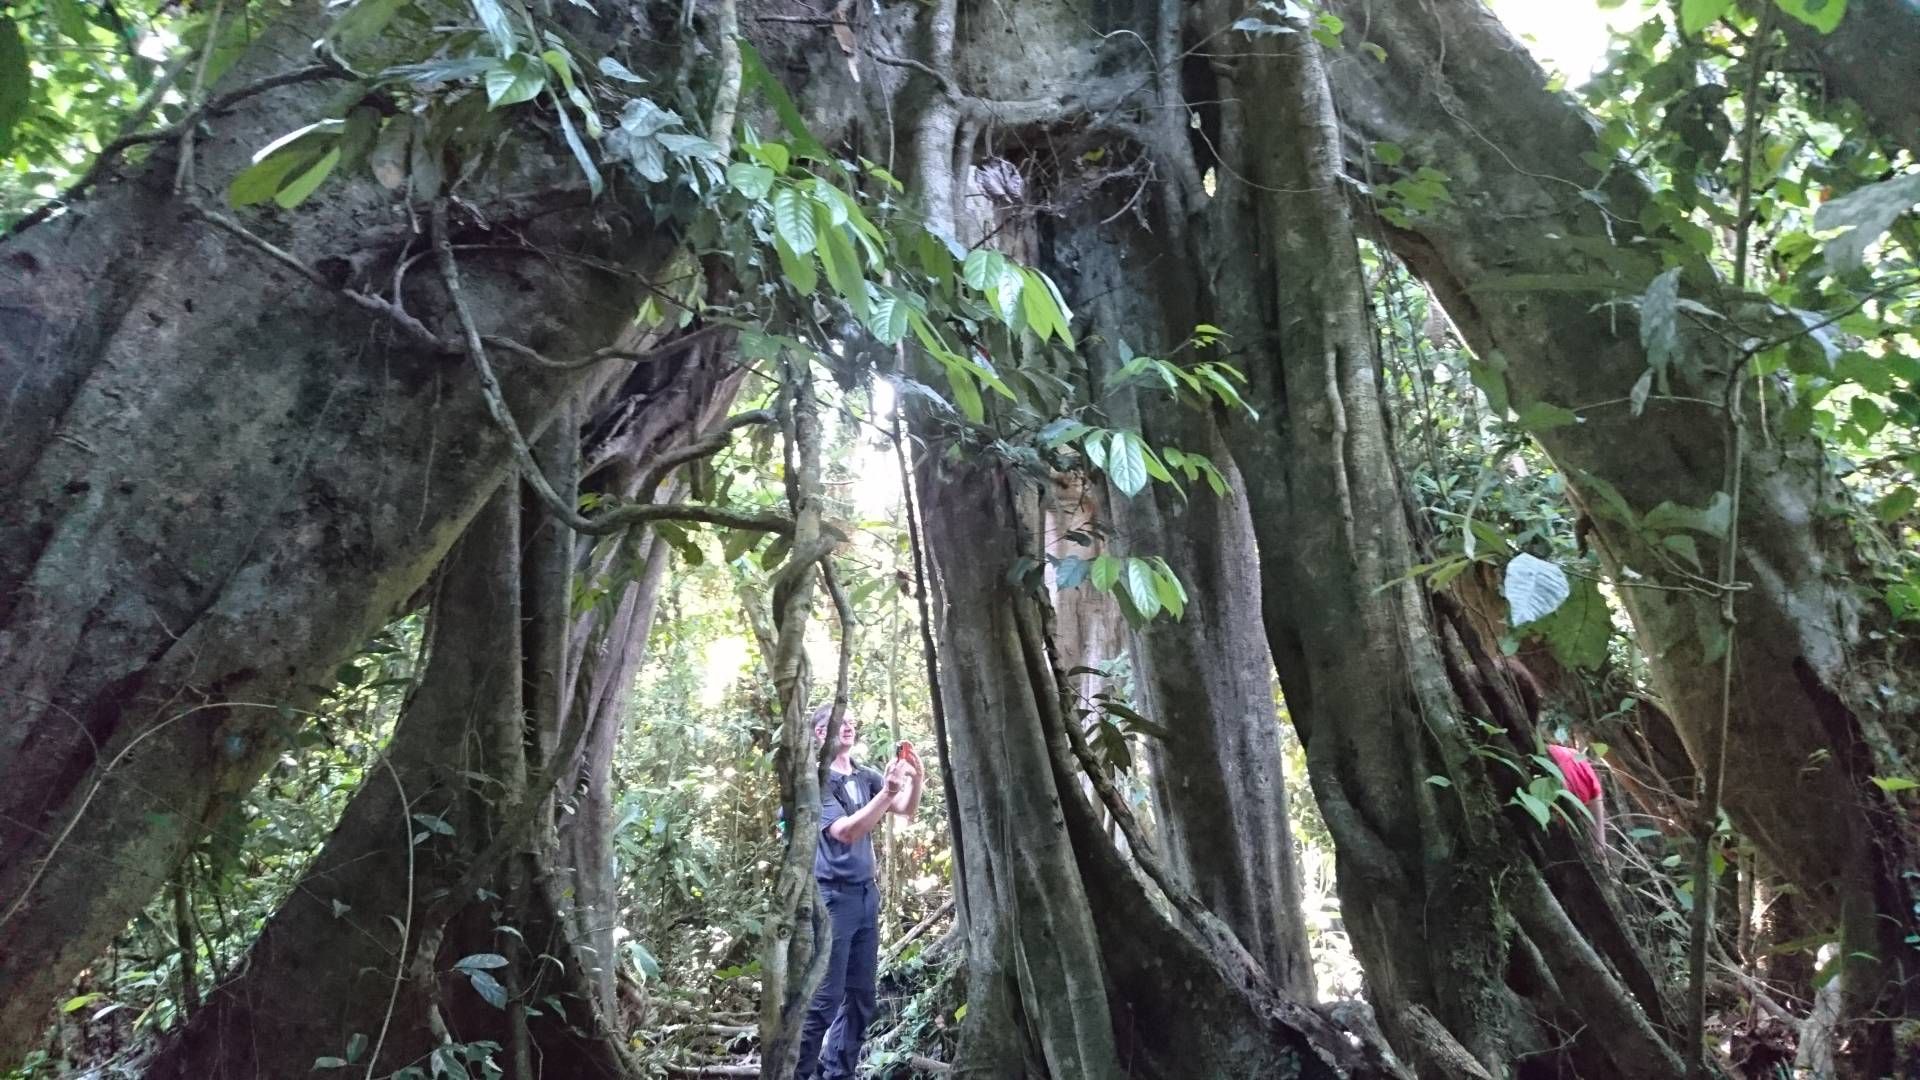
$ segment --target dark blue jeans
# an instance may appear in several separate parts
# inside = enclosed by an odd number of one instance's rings
[[[796,1080],[851,1080],[859,1060],[862,1043],[875,1011],[878,950],[878,892],[872,882],[854,884],[821,882],[819,887],[833,927],[828,971],[810,1006],[802,1032]]]

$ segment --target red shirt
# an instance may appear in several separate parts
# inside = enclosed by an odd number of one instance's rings
[[[1567,788],[1584,803],[1590,805],[1602,796],[1602,787],[1597,774],[1590,763],[1577,751],[1561,745],[1553,744],[1548,746],[1548,752],[1561,771]]]

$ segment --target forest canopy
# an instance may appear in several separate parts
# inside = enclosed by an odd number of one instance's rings
[[[1882,1077],[1920,1075],[1920,545],[1920,10],[1907,0],[1402,0],[1153,3],[735,0],[22,0],[0,13],[0,933],[0,1076],[41,1077],[912,1077]]]

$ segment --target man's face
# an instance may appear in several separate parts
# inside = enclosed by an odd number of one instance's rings
[[[836,752],[849,751],[854,747],[857,739],[857,731],[851,712],[843,719],[838,731],[839,737],[833,748]],[[825,740],[831,720],[816,725],[814,734],[817,741]]]

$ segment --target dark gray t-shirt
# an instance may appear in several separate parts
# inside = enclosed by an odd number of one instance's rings
[[[816,852],[815,877],[822,882],[857,884],[871,882],[875,876],[875,860],[872,833],[851,844],[842,843],[834,839],[827,829],[840,818],[854,815],[884,788],[884,777],[874,769],[856,765],[852,775],[829,771],[827,783],[822,792],[820,841]]]

